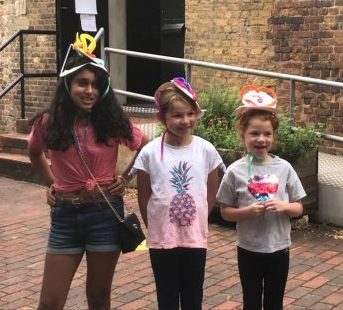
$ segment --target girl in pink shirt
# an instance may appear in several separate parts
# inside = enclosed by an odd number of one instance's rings
[[[215,197],[218,185],[218,168],[222,163],[222,159],[212,144],[202,138],[192,135],[197,120],[203,113],[196,95],[187,82],[182,78],[175,78],[170,82],[162,84],[155,93],[155,99],[158,111],[158,118],[166,129],[164,135],[147,144],[137,157],[134,168],[138,170],[137,178],[138,186],[138,200],[142,217],[148,229],[147,242],[156,284],[158,304],[160,310],[178,310],[180,303],[183,310],[200,310],[202,306],[203,287],[206,257],[208,226],[208,216],[215,202]]]
[[[119,232],[119,223],[97,189],[96,182],[99,184],[119,213],[123,216],[123,203],[122,194],[129,179],[128,173],[133,163],[125,170],[122,176],[115,176],[115,169],[119,144],[124,144],[132,150],[139,151],[146,141],[142,132],[131,123],[116,100],[110,84],[108,72],[99,59],[87,55],[74,44],[70,46],[79,54],[70,58],[62,69],[53,100],[49,109],[35,118],[29,141],[29,155],[33,165],[39,169],[49,188],[47,195],[51,210],[51,224],[40,300],[39,309],[62,309],[65,304],[73,277],[85,252],[87,259],[87,300],[90,309],[110,309],[111,284],[116,264],[120,255]],[[83,158],[95,178],[96,183],[83,163],[81,157]],[[46,156],[45,149],[51,161],[51,167]]]

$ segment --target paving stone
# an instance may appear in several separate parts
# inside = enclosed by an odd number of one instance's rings
[[[313,294],[318,295],[324,297],[325,297],[336,291],[338,291],[339,287],[335,285],[331,285],[330,283],[327,283],[325,284],[319,288],[312,291]]]
[[[303,296],[303,298],[296,300],[293,303],[294,305],[306,307],[307,309],[311,309],[313,305],[322,300],[322,296],[310,294],[306,294],[308,295]]]
[[[331,305],[337,306],[338,305],[343,303],[343,294],[335,292],[325,298],[322,302],[327,303]]]
[[[319,287],[328,282],[328,278],[324,275],[321,275],[303,284],[305,287],[314,289]]]

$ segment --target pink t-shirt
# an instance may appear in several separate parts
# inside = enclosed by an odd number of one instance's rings
[[[142,131],[132,123],[133,133],[133,141],[124,140],[120,141],[118,139],[112,138],[108,141],[108,145],[96,143],[95,134],[92,126],[86,126],[85,122],[81,121],[76,124],[76,130],[83,157],[99,184],[104,185],[112,183],[115,176],[115,170],[118,154],[118,144],[124,144],[131,150],[135,150],[140,147],[143,136]],[[72,145],[66,151],[48,150],[48,155],[51,161],[51,166],[54,176],[54,187],[57,192],[63,193],[74,192],[86,187],[87,182],[93,183],[93,181],[83,164],[77,152],[76,146]],[[37,150],[41,151],[45,148],[44,135],[47,122],[49,116],[45,113],[41,120],[35,123],[30,133],[28,142],[30,147]]]

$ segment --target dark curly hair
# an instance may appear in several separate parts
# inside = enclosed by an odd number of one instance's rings
[[[105,92],[109,82],[108,75],[105,71],[89,64],[81,68],[75,72],[63,78],[60,78],[57,84],[54,96],[50,108],[41,113],[41,115],[45,112],[49,114],[45,137],[45,142],[48,149],[59,150],[64,151],[68,149],[73,142],[71,132],[74,121],[79,112],[79,110],[73,102],[65,86],[65,78],[69,89],[72,80],[81,70],[88,69],[94,73],[99,86],[99,90],[101,95]],[[90,121],[94,128],[97,143],[102,143],[107,144],[109,138],[126,139],[132,142],[132,127],[128,117],[124,112],[117,100],[111,87],[106,95],[97,102],[90,111]],[[81,56],[75,56],[70,59],[64,68],[69,69],[84,64],[89,63],[89,60]],[[39,119],[37,115],[34,120]]]

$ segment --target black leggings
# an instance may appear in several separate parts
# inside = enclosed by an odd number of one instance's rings
[[[202,248],[175,248],[171,249],[149,249],[156,286],[158,305],[159,310],[178,310],[181,299],[181,310],[202,310],[203,287],[206,258],[206,249]]]
[[[281,310],[283,307],[283,298],[288,275],[289,265],[289,248],[272,253],[259,253],[246,250],[238,247],[238,263],[239,271],[243,293],[244,310],[258,310],[262,309],[262,295],[263,297],[263,310]]]

